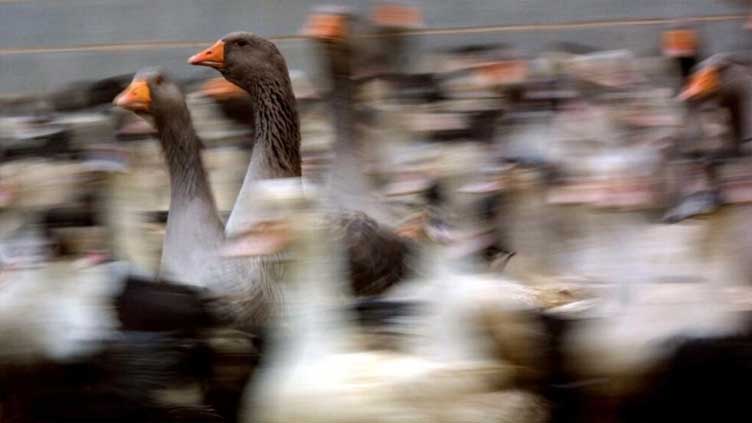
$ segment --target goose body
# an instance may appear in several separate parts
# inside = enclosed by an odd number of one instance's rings
[[[466,395],[485,392],[493,379],[490,368],[467,361],[458,362],[437,356],[361,350],[357,341],[356,330],[342,300],[346,295],[343,264],[336,236],[332,237],[329,220],[311,209],[310,204],[295,195],[281,194],[291,187],[272,185],[266,195],[283,199],[270,201],[276,207],[269,213],[289,225],[289,248],[282,257],[291,268],[280,282],[284,287],[285,304],[275,325],[275,335],[269,351],[269,357],[246,392],[244,421],[260,421],[278,422],[296,420],[315,422],[346,422],[451,421],[454,402],[467,399]],[[247,243],[239,242],[240,250],[245,246],[261,248],[275,244],[258,239]],[[263,194],[256,199],[263,201]]]
[[[208,311],[203,293],[192,288],[132,277],[120,263],[93,264],[84,262],[54,261],[41,266],[4,270],[0,284],[0,332],[4,339],[0,351],[0,387],[5,393],[2,399],[3,417],[21,421],[96,421],[109,422],[144,421],[165,422],[199,418],[203,421],[217,421],[218,417],[202,401],[200,395],[179,400],[169,395],[173,392],[185,390],[204,380],[209,361],[197,333],[216,324]]]
[[[483,261],[482,252],[476,249],[471,238],[451,237],[447,244],[439,238],[431,242],[439,244],[429,248],[423,255],[421,282],[398,287],[390,293],[401,299],[406,292],[411,300],[427,302],[428,311],[424,321],[437,338],[417,346],[434,350],[433,354],[446,355],[445,359],[456,361],[501,361],[510,368],[515,367],[537,371],[541,339],[539,337],[541,329],[533,317],[539,307],[535,291],[505,276],[489,271]],[[476,193],[465,191],[473,177],[472,167],[462,165],[481,162],[477,145],[461,145],[447,149],[438,169],[445,204],[441,205],[442,218],[449,226],[450,233],[477,233],[483,210],[476,210],[478,203]]]
[[[421,368],[416,363],[395,361],[393,355],[359,351],[348,314],[343,307],[342,299],[344,284],[342,268],[336,245],[326,228],[328,220],[319,214],[311,212],[306,202],[302,207],[300,193],[294,181],[286,181],[282,186],[276,181],[268,181],[274,183],[266,193],[267,202],[278,206],[270,213],[291,226],[290,248],[285,254],[289,269],[282,280],[285,303],[274,326],[275,330],[268,358],[252,383],[247,389],[243,421],[267,421],[271,422],[297,420],[316,422],[333,421],[399,421],[403,419],[414,420],[419,416],[398,398],[399,381],[386,376],[400,376],[404,378]],[[263,195],[256,195],[257,201],[265,201]],[[249,245],[270,245],[261,241]]]

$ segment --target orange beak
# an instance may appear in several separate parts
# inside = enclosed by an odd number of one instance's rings
[[[669,57],[688,57],[696,54],[698,45],[698,38],[696,32],[692,30],[683,29],[679,30],[666,31],[663,35],[663,53]]]
[[[395,232],[400,236],[406,238],[418,241],[427,240],[427,235],[425,230],[428,220],[428,213],[422,212],[407,220],[398,227]]]
[[[486,63],[478,66],[476,70],[479,77],[483,82],[490,84],[499,84],[523,82],[526,78],[528,73],[528,64],[524,61],[514,60],[516,61],[502,61]]]
[[[142,80],[133,80],[127,88],[114,99],[113,104],[124,109],[136,112],[148,112],[151,104],[151,99],[150,90],[146,81]]]
[[[236,238],[230,241],[221,249],[221,254],[226,257],[241,257],[271,255],[283,251],[289,244],[291,240],[288,224],[280,221],[266,221],[255,225],[247,231]]]
[[[378,6],[371,12],[371,20],[378,25],[390,27],[415,27],[422,26],[423,22],[423,18],[421,12],[416,8],[404,5],[387,3]]]
[[[220,69],[224,67],[224,56],[225,44],[223,40],[219,40],[210,47],[192,56],[188,59],[188,63],[192,65],[214,67],[212,68]]]
[[[219,100],[223,100],[231,98],[239,98],[247,96],[247,92],[243,90],[234,84],[231,83],[223,78],[216,78],[208,81],[204,84],[201,90],[206,96]]]
[[[313,14],[310,17],[303,30],[304,35],[312,38],[326,40],[336,40],[344,38],[347,30],[345,16],[333,14]]]
[[[680,94],[678,98],[682,101],[686,101],[693,100],[707,96],[711,94],[717,90],[719,86],[719,78],[718,71],[713,68],[707,68],[699,71],[692,76],[688,84]]]

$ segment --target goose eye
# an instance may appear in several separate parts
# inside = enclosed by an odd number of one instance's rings
[[[236,40],[236,45],[240,47],[244,47],[249,45],[248,41],[244,40],[238,40],[237,42]]]
[[[163,82],[163,77],[160,75],[155,78],[155,82],[157,85],[161,85]]]

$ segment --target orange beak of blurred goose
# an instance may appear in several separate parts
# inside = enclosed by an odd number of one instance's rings
[[[336,14],[317,13],[310,16],[303,30],[304,35],[315,39],[326,40],[336,40],[344,38],[347,29],[345,16]]]
[[[223,100],[233,98],[240,98],[248,96],[248,93],[236,85],[222,78],[215,78],[206,82],[201,89],[204,95],[219,100]]]
[[[718,89],[720,84],[718,70],[711,67],[699,71],[692,75],[689,82],[679,96],[679,100],[686,101],[694,100],[705,97],[713,93]]]
[[[208,48],[192,56],[188,60],[189,65],[204,66],[220,69],[224,67],[224,56],[225,44],[223,40],[219,40]]]
[[[134,79],[128,87],[114,99],[113,104],[124,109],[136,112],[148,112],[151,105],[151,93],[147,82],[143,80]]]
[[[289,225],[282,221],[268,220],[270,221],[259,222],[246,231],[234,238],[228,241],[222,248],[221,253],[224,257],[246,257],[270,255],[282,252],[291,242]]]

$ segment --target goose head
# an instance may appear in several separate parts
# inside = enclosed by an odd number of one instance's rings
[[[723,82],[726,76],[728,71],[737,64],[731,55],[725,54],[716,54],[696,66],[687,83],[678,98],[683,101],[693,101],[702,100],[717,95],[724,95],[728,90],[734,88]]]
[[[272,84],[284,82],[280,78],[289,79],[286,61],[274,43],[260,36],[246,32],[234,32],[226,35],[206,49],[190,57],[187,62],[192,65],[210,67],[216,69],[229,81],[247,90],[253,80],[263,84]]]
[[[142,116],[146,116],[158,119],[172,113],[175,109],[185,108],[185,97],[177,84],[170,79],[164,71],[158,68],[145,68],[138,72],[126,89],[114,99],[113,104],[119,107],[136,113]]]
[[[710,57],[697,66],[686,87],[678,97],[683,101],[699,102],[709,99],[715,99],[719,105],[728,111],[730,116],[730,125],[736,145],[752,139],[752,119],[749,119],[750,107],[752,107],[752,75],[749,58],[744,55],[738,54],[721,53]]]

